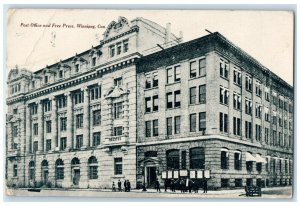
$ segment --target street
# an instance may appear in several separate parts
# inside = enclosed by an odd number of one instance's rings
[[[113,192],[109,190],[77,189],[71,189],[67,190],[59,189],[43,189],[39,192],[30,192],[25,189],[7,190],[6,194],[15,195],[26,197],[39,196],[43,196],[52,197],[57,196],[80,197],[89,197],[112,198],[115,200],[115,198],[195,198],[193,199],[202,198],[216,199],[219,198],[248,198],[252,199],[267,198],[291,198],[292,194],[292,187],[277,187],[273,188],[263,188],[261,197],[253,196],[255,197],[246,197],[244,189],[226,190],[212,191],[208,191],[208,194],[203,194],[203,191],[199,190],[199,193],[180,193],[180,190],[173,193],[169,190],[166,192],[162,188],[160,193],[153,189],[149,189],[145,192],[141,190],[133,190],[130,192]],[[13,197],[9,197],[13,202]],[[46,200],[51,202],[51,198]]]

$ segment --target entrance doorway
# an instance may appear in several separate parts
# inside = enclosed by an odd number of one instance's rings
[[[147,177],[147,186],[148,188],[152,188],[155,187],[155,182],[157,178],[156,169],[156,167],[146,167],[147,174],[146,179]]]
[[[73,169],[73,179],[72,177],[73,183],[74,185],[78,185],[79,184],[80,176],[80,169]]]
[[[73,158],[71,162],[72,180],[73,186],[77,186],[79,185],[80,177],[80,163],[79,159],[75,157],[76,158]]]
[[[42,168],[41,175],[42,173],[42,181],[43,185],[46,185],[48,181],[48,173],[49,175],[48,168],[48,162],[47,160],[43,160],[41,164]]]

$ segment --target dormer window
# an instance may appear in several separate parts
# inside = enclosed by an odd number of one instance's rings
[[[45,76],[44,79],[44,83],[47,84],[48,82],[48,76]]]
[[[109,54],[110,52],[110,57],[114,57],[115,53],[115,45],[111,45],[109,48],[110,50]]]
[[[120,77],[115,79],[114,80],[114,86],[117,87],[121,86],[122,84],[122,77]]]
[[[58,74],[60,74],[58,76],[60,77],[58,78],[63,78],[63,71],[61,69]]]
[[[78,73],[79,71],[79,64],[75,64],[75,72]]]
[[[93,57],[92,60],[92,66],[95,66],[96,64],[96,57]]]
[[[120,55],[122,50],[122,46],[121,43],[117,43],[117,55]]]

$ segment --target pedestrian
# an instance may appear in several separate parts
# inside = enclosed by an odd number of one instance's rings
[[[116,191],[115,184],[113,181],[112,186],[112,191],[115,192]]]
[[[198,193],[199,185],[198,181],[196,180],[194,183],[194,189],[195,193]]]
[[[174,192],[174,180],[172,179],[170,183],[170,186],[171,192]]]
[[[185,191],[185,181],[182,179],[180,182],[181,193],[184,193]]]
[[[164,184],[165,190],[166,193],[167,191],[167,185],[168,187],[167,183],[167,179],[166,178]]]
[[[127,180],[127,192],[130,192],[131,186],[131,184],[129,180]]]
[[[156,179],[155,186],[156,190],[157,188],[157,193],[159,191],[160,193],[160,184],[158,180],[159,179]]]
[[[121,185],[122,187],[122,184],[120,180],[119,178],[118,185],[118,189],[120,193],[122,190]]]
[[[188,181],[188,188],[190,194],[192,191],[193,186],[193,182],[190,178]]]
[[[125,180],[124,183],[124,190],[126,193],[128,189],[127,188],[127,180]]]
[[[204,176],[203,183],[203,193],[207,193],[208,186],[207,185],[207,180]]]

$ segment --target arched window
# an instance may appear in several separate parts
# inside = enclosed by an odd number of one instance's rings
[[[196,148],[191,148],[190,151],[190,169],[205,169],[205,151],[203,147],[198,147]]]
[[[55,164],[56,170],[56,178],[57,180],[61,180],[64,179],[64,161],[63,163],[62,159],[57,159]]]
[[[80,160],[79,159],[75,157],[76,158],[73,158],[71,162],[71,166],[75,166],[80,164]]]
[[[224,148],[222,148],[221,151],[221,169],[228,169],[229,167],[229,153],[228,149]]]
[[[30,161],[29,166],[29,179],[32,180],[35,178],[35,162],[34,161]]]
[[[168,150],[166,154],[167,158],[167,169],[179,169],[179,150]]]
[[[88,161],[89,177],[89,179],[97,179],[98,177],[98,162],[96,158],[96,157],[93,156],[89,158]]]
[[[41,164],[42,167],[48,167],[48,161],[47,160],[43,160]]]
[[[234,166],[235,170],[241,170],[242,168],[242,157],[241,153],[242,155],[241,151],[235,151],[234,154]]]

